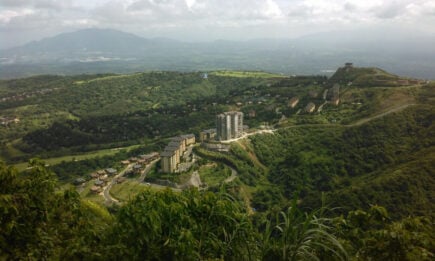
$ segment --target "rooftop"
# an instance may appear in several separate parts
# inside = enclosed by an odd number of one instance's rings
[[[106,172],[111,173],[115,173],[118,171],[116,169],[112,168],[108,168],[107,167]]]
[[[204,133],[216,133],[216,129],[214,127],[213,129],[209,129],[201,131]]]
[[[165,147],[164,151],[174,151],[174,152],[180,149],[179,146],[169,146],[169,145]]]
[[[162,157],[171,157],[175,155],[175,151],[164,151],[159,155]]]
[[[181,136],[177,136],[172,138],[171,137],[171,141],[180,141],[180,142],[185,140],[187,138],[185,138]]]
[[[182,142],[180,141],[172,141],[168,143],[167,147],[176,147],[180,146]]]

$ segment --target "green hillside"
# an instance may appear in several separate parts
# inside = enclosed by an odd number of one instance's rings
[[[385,86],[394,87],[396,86],[411,85],[419,82],[412,79],[409,83],[409,79],[405,78],[395,75],[389,73],[381,69],[377,68],[349,67],[339,67],[336,72],[330,77],[329,82],[331,84],[337,83],[342,84],[351,84],[354,86],[362,87]]]
[[[434,134],[433,116],[435,112],[433,106],[416,106],[405,110],[377,119],[360,126],[348,127],[339,126],[327,128],[322,127],[294,128],[284,129],[273,135],[257,135],[251,139],[257,155],[261,162],[270,168],[268,180],[279,188],[283,196],[291,199],[298,192],[305,207],[320,207],[320,192],[325,192],[329,204],[340,207],[344,211],[354,208],[367,208],[371,205],[379,204],[386,207],[396,218],[411,215],[430,215],[434,208],[432,200],[435,187],[433,158]]]

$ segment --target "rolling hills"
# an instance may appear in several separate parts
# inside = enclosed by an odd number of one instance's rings
[[[0,81],[1,158],[9,163],[23,162],[33,157],[51,158],[52,167],[39,160],[30,160],[30,168],[20,172],[0,161],[0,257],[88,259],[192,258],[227,259],[233,258],[278,259],[289,254],[304,256],[296,250],[302,247],[310,249],[307,257],[317,256],[326,259],[432,260],[434,251],[433,224],[435,180],[434,171],[434,83],[400,77],[377,68],[345,67],[339,68],[331,79],[324,76],[287,76],[259,71],[158,72],[62,76],[43,75],[26,78]],[[100,195],[89,191],[95,180],[88,176],[97,170],[115,166],[121,168],[121,161],[150,151],[161,151],[170,137],[189,132],[195,133],[213,127],[216,114],[230,110],[241,110],[252,134],[231,144],[227,153],[210,152],[198,146],[193,150],[199,157],[187,173],[164,174],[153,165],[149,181],[165,177],[175,181],[196,172],[207,177],[208,186],[201,191],[195,189],[178,192],[157,189],[131,177],[111,191],[124,200],[119,205],[103,206]],[[78,177],[88,180],[85,186],[72,187],[70,183]],[[340,98],[335,104],[327,94],[331,92]],[[306,104],[313,104],[317,110],[309,112]]]

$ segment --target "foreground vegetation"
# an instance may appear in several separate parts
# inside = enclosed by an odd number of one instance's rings
[[[326,218],[323,208],[309,213],[301,212],[294,199],[288,208],[249,215],[244,205],[223,190],[217,193],[187,190],[179,194],[167,190],[160,192],[145,191],[124,206],[109,210],[82,199],[73,188],[58,192],[54,174],[46,169],[40,162],[34,161],[32,170],[24,176],[17,173],[16,169],[0,164],[0,258],[5,259],[39,259],[146,260],[176,259],[189,260],[205,259],[246,260],[270,259],[293,260],[319,259],[334,260],[366,260],[372,258],[389,259],[430,260],[433,256],[433,228],[429,220],[422,218],[408,218],[399,222],[391,222],[385,209],[376,205],[367,212],[358,210],[349,212],[346,217]]]

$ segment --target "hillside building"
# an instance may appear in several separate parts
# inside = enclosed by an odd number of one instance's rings
[[[160,154],[161,158],[161,168],[163,172],[167,173],[171,173],[175,172],[177,164],[176,156],[175,151],[164,151]]]
[[[216,129],[206,129],[208,130],[204,130],[200,132],[200,137],[199,137],[201,142],[203,142],[209,140],[215,139],[216,133]]]
[[[191,134],[181,135],[182,136],[173,137],[164,150],[160,155],[161,159],[161,166],[162,172],[171,173],[176,172],[178,168],[182,158],[186,151],[188,146],[195,144],[196,140],[195,139],[195,135]]]
[[[171,146],[169,145],[165,147],[164,151],[173,152],[174,152],[175,156],[175,160],[176,164],[180,163],[181,151],[181,147],[179,146]]]
[[[240,137],[243,132],[243,113],[236,111],[232,111],[228,112],[225,112],[216,116],[216,140],[220,141],[224,140],[228,140]]]
[[[186,139],[180,136],[176,136],[178,137],[173,137],[171,140],[171,142],[179,142],[180,150],[183,151],[185,150],[186,144]]]
[[[311,113],[314,112],[315,108],[316,107],[314,103],[310,102],[310,104],[309,102],[305,108],[305,110],[307,113]]]
[[[294,108],[298,103],[299,102],[299,98],[298,97],[295,97],[291,98],[288,104],[288,105],[290,108]]]
[[[340,98],[339,100],[340,94],[340,85],[338,84],[334,84],[332,88],[328,90],[327,98],[331,101],[329,102],[337,106],[339,104]]]
[[[179,136],[183,138],[184,138],[185,142],[185,145],[188,146],[195,143],[195,135],[193,134],[188,134],[184,135]]]

